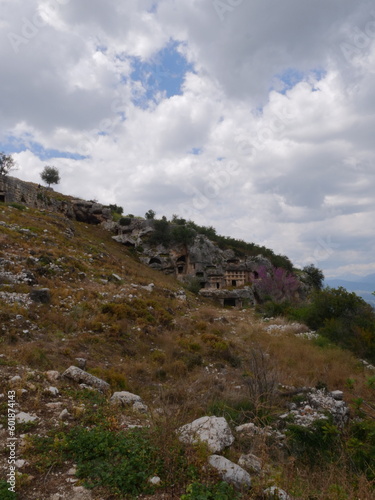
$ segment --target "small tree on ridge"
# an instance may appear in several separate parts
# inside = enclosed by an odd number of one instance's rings
[[[43,171],[42,171],[40,175],[43,181],[47,183],[50,188],[51,183],[52,184],[58,184],[60,181],[60,177],[58,169],[52,166],[45,166]]]

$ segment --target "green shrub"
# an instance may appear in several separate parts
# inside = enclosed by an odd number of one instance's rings
[[[129,226],[131,223],[131,218],[129,217],[121,217],[118,222],[122,226]]]
[[[230,423],[236,426],[242,425],[247,422],[253,418],[255,414],[254,405],[249,399],[234,401],[227,400],[221,399],[223,400],[216,400],[212,401],[208,408],[208,413],[212,415],[219,416],[226,418]]]
[[[203,484],[198,482],[194,482],[188,486],[186,490],[186,494],[181,496],[181,500],[234,500],[239,499],[243,496],[240,493],[236,492],[232,486],[225,482],[221,482],[215,485],[211,485],[207,486]]]
[[[0,498],[3,500],[16,500],[17,498],[17,494],[11,491],[9,491],[9,487],[10,487],[9,483],[4,480],[0,480]]]
[[[26,210],[26,206],[23,205],[15,202],[11,203],[8,205],[18,210],[22,211]]]
[[[138,495],[142,493],[153,493],[153,488],[148,482],[149,478],[162,472],[162,464],[158,456],[157,449],[152,445],[149,437],[144,430],[138,430],[115,433],[99,427],[93,429],[75,428],[68,434],[66,442],[66,452],[77,464],[77,477],[85,480],[84,484],[89,488],[100,487],[106,487],[115,494],[122,495]]]
[[[357,421],[353,423],[350,428],[350,437],[347,443],[347,449],[353,465],[358,470],[364,472],[370,481],[375,481],[375,421],[366,419],[368,420]]]
[[[339,429],[329,420],[321,419],[315,421],[311,426],[307,427],[295,424],[289,424],[287,428],[286,434],[288,438],[288,443],[291,453],[312,464],[316,464],[324,460],[332,459],[339,450],[340,436]]]
[[[350,350],[361,357],[365,357],[371,360],[375,360],[375,313],[371,306],[354,293],[349,292],[341,287],[336,289],[327,287],[323,290],[317,290],[312,294],[310,303],[300,308],[293,309],[290,314],[294,319],[298,319],[307,323],[309,327],[315,330],[320,334],[328,339],[332,342]]]

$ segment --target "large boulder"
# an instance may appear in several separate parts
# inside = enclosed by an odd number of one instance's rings
[[[89,386],[97,389],[103,392],[109,391],[110,387],[108,383],[97,377],[75,366],[70,366],[61,376],[73,380],[78,383],[85,384]]]
[[[209,449],[212,453],[216,453],[220,452],[233,443],[234,439],[227,421],[223,417],[205,416],[185,425],[178,429],[179,440],[187,444],[195,444],[199,442],[206,443]]]
[[[219,455],[211,455],[208,461],[211,466],[215,469],[223,480],[231,484],[239,489],[243,488],[247,488],[251,487],[251,475],[238,465],[223,457]]]

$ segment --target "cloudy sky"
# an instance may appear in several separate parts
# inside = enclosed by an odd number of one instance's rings
[[[328,276],[375,273],[375,77],[375,4],[369,0],[0,0],[0,150],[12,154],[20,167],[15,176],[38,183],[44,165],[58,166],[62,180],[57,189],[69,195],[121,205],[126,213],[142,215],[151,207],[159,216],[176,214],[204,225],[214,226],[218,232],[272,248],[275,252],[288,255],[296,266],[314,263]]]

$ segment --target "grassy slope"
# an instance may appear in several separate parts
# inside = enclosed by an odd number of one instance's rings
[[[55,383],[61,393],[58,397],[46,396],[44,390],[50,384],[43,373],[47,370],[63,371],[81,357],[88,359],[88,371],[108,381],[113,390],[128,390],[140,395],[152,410],[151,428],[159,429],[152,438],[172,476],[179,476],[178,461],[171,452],[177,447],[172,430],[198,417],[217,410],[233,419],[232,424],[254,420],[261,424],[271,422],[276,415],[283,413],[285,401],[271,400],[266,404],[251,398],[245,380],[249,373],[249,358],[258,347],[270,355],[263,371],[273,374],[278,383],[300,387],[324,384],[331,390],[344,389],[347,402],[361,398],[370,402],[374,390],[368,385],[368,374],[352,355],[335,347],[319,347],[306,340],[295,337],[293,326],[277,337],[265,332],[264,324],[251,309],[241,311],[217,308],[210,303],[189,294],[186,302],[178,299],[173,294],[181,288],[179,282],[142,265],[122,246],[112,240],[110,234],[98,227],[71,221],[55,213],[18,209],[0,204],[0,220],[8,225],[0,227],[0,257],[9,261],[4,267],[14,275],[28,269],[35,276],[38,287],[50,287],[53,301],[48,305],[12,305],[0,299],[0,347],[4,357],[0,360],[3,394],[10,388],[9,379],[18,373],[22,379],[16,385],[20,411],[29,411],[41,417],[40,423],[29,430],[30,434],[45,435],[53,428],[65,432],[78,425],[104,425],[114,432],[142,419],[124,410],[113,411],[105,399],[94,402],[71,384],[61,380]],[[254,481],[253,495],[264,486],[277,483],[299,498],[371,498],[370,490],[364,478],[352,476],[345,468],[334,463],[314,470],[287,457],[271,444],[260,441],[251,445],[238,439],[226,456],[236,461],[243,451],[254,451],[267,463],[270,472]],[[36,444],[29,443],[24,454],[29,462],[20,481],[19,498],[47,498],[58,490],[71,488],[63,475],[73,463],[57,457],[50,465],[42,464],[43,452]],[[173,484],[165,478],[164,489],[171,497],[178,498],[192,478],[182,476]],[[2,284],[0,291],[28,294],[30,285],[22,284]],[[185,450],[190,464],[200,470],[202,450]],[[71,415],[65,424],[59,422],[57,414],[66,407]],[[334,485],[341,485],[346,496],[336,496]],[[152,293],[140,287],[152,282],[156,286]],[[54,413],[48,405],[52,402],[62,403]],[[93,404],[103,410],[96,413]],[[112,274],[122,277],[120,283]],[[2,417],[6,407],[2,404]]]

